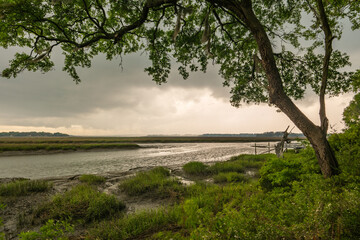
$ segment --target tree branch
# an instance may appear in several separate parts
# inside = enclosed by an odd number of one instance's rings
[[[321,25],[321,27],[325,35],[325,55],[323,61],[322,78],[321,82],[320,95],[320,108],[319,112],[321,124],[321,128],[323,132],[324,136],[325,135],[327,134],[328,126],[328,120],[326,115],[325,98],[329,69],[330,59],[332,52],[332,42],[334,38],[332,34],[324,6],[322,0],[317,0],[317,8],[319,12],[319,18]]]

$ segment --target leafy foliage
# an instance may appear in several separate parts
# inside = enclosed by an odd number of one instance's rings
[[[2,20],[0,26],[0,47],[20,46],[31,49],[29,53],[18,53],[2,73],[2,77],[15,77],[23,70],[47,72],[53,68],[53,63],[50,58],[54,48],[60,47],[65,57],[65,64],[64,68],[77,83],[81,80],[76,71],[76,67],[91,67],[92,58],[103,52],[108,59],[139,51],[146,51],[152,64],[145,69],[159,85],[167,81],[172,65],[172,57],[178,64],[178,72],[185,80],[192,71],[206,71],[209,60],[220,66],[220,74],[224,79],[224,85],[232,86],[232,102],[236,107],[242,102],[266,102],[268,98],[268,83],[259,55],[258,47],[252,34],[243,21],[229,10],[228,4],[221,1],[161,0],[134,1],[124,0],[111,1],[107,0],[46,1],[42,0],[1,0],[0,5],[0,15]],[[320,37],[321,29],[316,14],[312,19],[311,26],[304,25],[302,19],[314,15],[314,1],[251,1],[254,12],[264,26],[271,40],[275,43],[276,60],[283,82],[285,92],[296,99],[303,97],[305,88],[309,85],[318,93],[320,88],[322,71],[318,66],[322,64],[323,55],[318,53],[318,49],[324,45]],[[337,18],[349,18],[355,30],[360,27],[360,20],[357,15],[359,8],[354,1],[336,1],[325,5],[331,27],[337,39],[341,38],[341,26]],[[349,89],[352,74],[338,71],[350,64],[348,56],[335,50],[331,57],[327,92],[336,95]],[[302,40],[306,40],[310,47],[301,47]]]
[[[349,127],[355,126],[360,124],[360,93],[359,93],[355,95],[353,100],[350,102],[349,106],[344,109],[343,115],[343,119],[346,125]]]
[[[260,173],[261,177],[259,181],[261,187],[265,190],[271,190],[278,187],[283,188],[291,187],[293,182],[301,180],[303,174],[316,174],[321,173],[314,155],[311,149],[307,149],[306,151],[301,154],[296,155],[292,153],[285,153],[285,158],[274,158],[266,162],[264,166],[260,169]]]

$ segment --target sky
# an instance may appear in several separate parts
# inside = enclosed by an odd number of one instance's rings
[[[186,81],[179,76],[175,66],[166,84],[158,85],[143,71],[149,64],[146,54],[135,54],[124,56],[120,67],[120,59],[106,61],[103,55],[95,57],[90,69],[79,69],[79,74],[82,80],[77,86],[66,72],[62,72],[63,58],[60,52],[55,51],[52,58],[56,64],[54,70],[45,74],[26,71],[11,79],[0,78],[0,132],[15,131],[36,131],[59,132],[80,136],[134,136],[157,135],[195,135],[207,133],[258,133],[270,131],[284,131],[288,125],[294,126],[287,116],[266,104],[254,105],[243,104],[240,108],[231,107],[229,88],[221,86],[223,81],[218,74],[218,66],[209,65],[207,73],[193,73]],[[349,31],[349,26],[345,25],[345,30],[342,40],[334,42],[334,48],[342,50],[348,53],[353,64],[350,70],[360,69],[360,31],[355,32]],[[341,96],[327,99],[327,113],[330,121],[331,131],[339,131],[343,128],[342,113],[353,97],[352,92]],[[314,123],[318,124],[319,120],[318,113],[319,109],[318,98],[315,94],[308,92],[303,100],[295,102],[299,107]],[[17,48],[0,49],[0,70],[4,69],[17,51],[23,51]],[[301,132],[297,128],[293,132]]]

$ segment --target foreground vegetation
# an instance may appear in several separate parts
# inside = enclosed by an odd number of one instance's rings
[[[305,149],[298,153],[288,151],[280,159],[271,154],[259,155],[243,155],[233,158],[226,162],[220,162],[212,165],[196,162],[192,162],[183,166],[183,176],[196,181],[193,185],[185,186],[168,169],[159,167],[146,172],[141,172],[118,183],[119,192],[114,195],[102,193],[97,188],[107,179],[91,175],[84,175],[79,178],[80,184],[65,193],[57,195],[35,209],[33,218],[40,220],[42,227],[36,231],[25,232],[19,235],[20,239],[85,239],[300,239],[360,239],[360,142],[358,138],[359,128],[353,128],[344,133],[331,136],[330,141],[341,164],[342,173],[329,179],[324,179],[320,172],[314,151],[310,148]],[[125,195],[136,201],[141,197],[155,201],[159,199],[167,199],[167,205],[160,208],[126,214],[125,203],[117,199],[116,194]],[[5,188],[11,185],[2,185],[0,189]],[[5,201],[7,195],[3,194]]]
[[[241,181],[224,181],[232,183],[219,185],[213,184],[198,183],[186,188],[183,192],[183,200],[167,208],[143,212],[112,220],[101,223],[90,230],[87,239],[125,239],[140,238],[163,239],[359,239],[360,217],[360,176],[349,175],[345,169],[341,175],[328,179],[324,179],[321,174],[312,150],[308,149],[298,154],[288,152],[283,159],[278,159],[271,156],[256,156],[254,160],[261,158],[266,161],[260,170],[260,180],[247,182]],[[215,176],[230,174],[235,177],[239,172],[231,171],[226,167],[230,164],[235,166],[238,161],[245,157],[241,156],[227,163],[208,166],[209,169],[217,169]],[[245,159],[249,159],[252,157],[247,155]],[[214,174],[210,170],[208,174]],[[224,177],[228,179],[232,177]]]

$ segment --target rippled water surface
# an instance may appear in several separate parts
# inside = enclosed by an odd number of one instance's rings
[[[232,156],[244,153],[254,153],[253,143],[168,143],[164,144],[141,144],[142,148],[134,150],[104,151],[98,152],[85,152],[43,155],[0,157],[0,178],[7,177],[22,177],[35,179],[36,178],[71,175],[88,173],[91,174],[102,174],[110,172],[126,171],[137,167],[158,166],[162,166],[184,164],[190,161],[200,161],[204,162],[213,161],[222,161],[227,160]]]

